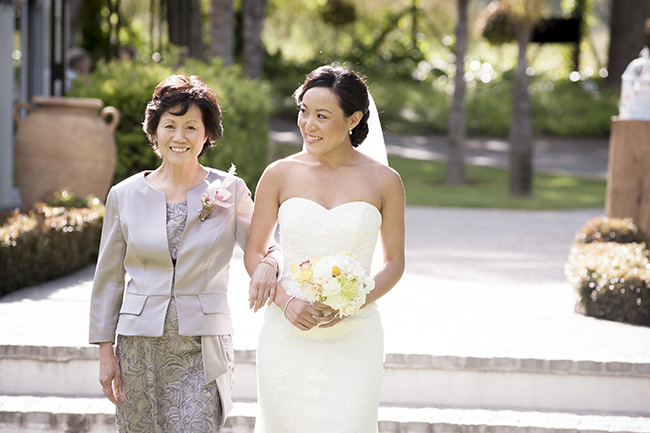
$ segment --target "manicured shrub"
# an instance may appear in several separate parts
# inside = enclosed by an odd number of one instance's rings
[[[85,198],[73,193],[68,192],[65,188],[54,193],[51,199],[47,200],[45,204],[51,207],[81,208],[86,208],[98,205],[99,201],[94,197],[87,197]]]
[[[104,207],[97,199],[92,199],[85,208],[51,206],[40,202],[35,205],[34,209],[25,214],[15,211],[0,229],[0,296],[20,288],[33,285],[68,274],[93,262],[97,257]]]
[[[598,222],[591,220],[576,236],[576,242],[572,247],[565,270],[568,280],[579,295],[576,307],[578,313],[603,319],[641,325],[650,326],[650,254],[645,243],[633,242],[628,234],[639,232],[630,220],[610,218],[605,221],[601,217]],[[611,241],[615,238],[626,239],[625,243]]]
[[[635,224],[631,218],[609,218],[605,216],[599,216],[591,219],[586,224],[576,235],[574,242],[579,243],[608,242],[625,243],[641,243],[646,241],[645,235],[641,229]]]

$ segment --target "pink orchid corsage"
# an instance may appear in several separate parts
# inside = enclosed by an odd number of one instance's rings
[[[219,179],[211,183],[207,188],[205,192],[201,195],[202,207],[199,217],[201,222],[205,220],[211,213],[215,205],[225,208],[231,207],[234,204],[225,202],[231,197],[231,193],[227,188],[235,181],[236,169],[235,165],[232,164],[226,176],[223,180]]]

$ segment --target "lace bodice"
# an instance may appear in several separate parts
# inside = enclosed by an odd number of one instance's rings
[[[352,251],[369,274],[373,254],[382,220],[381,214],[376,207],[369,203],[361,201],[348,202],[331,209],[328,209],[309,199],[295,197],[287,200],[281,204],[278,215],[280,230],[280,243],[283,249],[284,261],[283,286],[288,293],[306,299],[291,280],[290,264],[301,263],[306,260],[313,260],[319,255],[324,256],[346,251]]]
[[[174,273],[172,279],[172,293],[174,292],[176,267],[176,261],[180,244],[185,227],[187,218],[188,204],[186,200],[182,202],[174,203],[169,203],[166,205],[167,219],[167,234],[169,251],[174,267]],[[168,310],[167,315],[171,313],[176,314],[176,308],[175,303],[172,299],[172,307]]]
[[[188,207],[187,201],[182,202],[167,204],[167,233],[169,249],[172,260],[176,261],[178,250],[183,233],[186,224]]]

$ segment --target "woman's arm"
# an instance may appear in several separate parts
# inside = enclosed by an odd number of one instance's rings
[[[404,246],[405,240],[405,224],[404,220],[405,206],[405,195],[403,186],[400,176],[393,169],[389,169],[389,174],[381,181],[382,199],[381,213],[382,217],[382,225],[380,231],[380,244],[383,254],[383,265],[374,276],[375,287],[367,296],[364,306],[375,301],[387,293],[397,284],[404,272],[405,264]],[[332,327],[345,317],[336,317],[319,326],[323,327]],[[337,313],[333,309],[323,304],[316,304],[316,308],[325,313]]]
[[[368,294],[366,303],[374,302],[390,291],[397,283],[403,274],[405,266],[405,255],[404,251],[405,237],[405,197],[404,188],[400,177],[395,171],[391,170],[391,174],[383,186],[382,222],[380,233],[380,243],[383,253],[383,265],[374,277],[376,287]]]
[[[255,204],[248,241],[246,247],[244,257],[245,265],[250,272],[261,267],[270,268],[266,263],[260,263],[267,251],[268,246],[272,241],[277,221],[280,194],[283,179],[282,174],[283,168],[276,163],[268,167],[260,179],[257,187]],[[267,303],[275,302],[278,307],[283,310],[285,317],[300,330],[306,331],[319,324],[323,319],[323,313],[317,310],[307,301],[291,297],[278,283],[271,291],[265,292],[250,284],[249,293],[250,307],[256,311]]]
[[[256,189],[255,202],[249,233],[244,255],[244,263],[249,274],[255,277],[255,273],[275,271],[271,265],[262,262],[267,254],[273,242],[273,237],[277,221],[277,216],[279,205],[280,174],[276,165],[270,165],[263,173]],[[249,287],[249,307],[257,311],[267,303],[271,303],[275,296],[275,284],[270,287],[266,285],[260,286],[254,277]]]
[[[107,398],[115,404],[124,401],[119,363],[114,354],[113,346],[121,302],[124,290],[125,278],[124,258],[126,249],[126,241],[122,232],[117,198],[115,191],[111,189],[107,197],[98,259],[95,272],[91,297],[89,341],[94,344],[99,344],[100,363],[99,368],[99,380],[103,391]]]
[[[107,341],[114,342],[116,329],[125,286],[125,272],[124,262],[127,244],[123,233],[116,191],[112,188],[107,196],[99,252],[94,276],[90,302],[89,343],[94,344]]]
[[[247,267],[247,272],[251,278],[250,283],[250,287],[255,287],[258,291],[270,293],[275,290],[281,258],[281,249],[276,245],[267,248],[266,256],[261,260],[265,263],[261,266],[251,267]],[[243,180],[237,178],[236,189],[236,239],[242,249],[245,250],[249,237],[252,217],[254,209],[254,204],[252,200],[250,191]]]

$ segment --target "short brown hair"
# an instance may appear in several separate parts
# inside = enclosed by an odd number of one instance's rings
[[[162,114],[169,112],[174,115],[182,116],[187,112],[191,104],[195,104],[201,111],[207,138],[199,157],[205,154],[223,134],[223,129],[221,120],[222,116],[216,92],[199,76],[171,75],[156,86],[151,100],[147,104],[144,121],[142,126],[154,151],[160,157],[156,133]],[[172,108],[176,111],[171,112]]]

